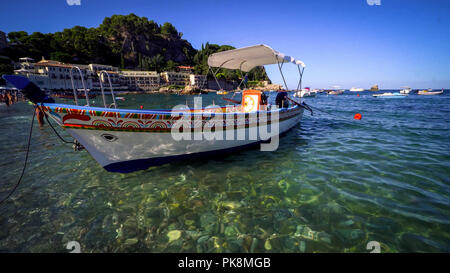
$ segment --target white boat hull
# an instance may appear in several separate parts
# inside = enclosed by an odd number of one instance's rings
[[[443,94],[443,91],[420,91],[419,90],[418,95],[439,95]]]
[[[362,88],[352,88],[348,91],[355,92],[361,92],[366,91]]]
[[[249,138],[249,131],[259,129],[259,127],[248,127],[223,130],[223,140],[206,140],[200,131],[197,138],[191,133],[192,140],[181,140],[177,141],[173,138],[170,130],[166,128],[161,132],[147,131],[130,131],[118,130],[119,127],[109,127],[105,125],[93,127],[93,124],[106,120],[102,115],[98,116],[91,115],[87,121],[86,111],[76,114],[71,118],[71,113],[56,113],[61,109],[48,107],[52,117],[66,129],[77,141],[81,143],[96,161],[108,171],[125,173],[145,169],[151,166],[161,165],[176,160],[185,158],[190,156],[215,155],[220,152],[231,151],[260,143],[262,139],[259,134],[255,137]],[[304,108],[294,107],[280,114],[280,118],[278,135],[284,133],[300,122]],[[133,119],[125,118],[120,118],[123,125]],[[235,140],[229,140],[228,134],[232,134]],[[237,140],[238,135],[244,137]],[[268,132],[272,129],[270,124]]]

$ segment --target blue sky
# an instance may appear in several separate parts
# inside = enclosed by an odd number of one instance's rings
[[[0,30],[6,32],[24,30],[30,33],[37,31],[46,33],[58,31],[78,25],[89,27],[97,27],[107,15],[134,13],[139,16],[144,16],[161,24],[167,21],[172,23],[197,50],[205,42],[231,45],[238,47],[264,43],[279,51],[304,61],[307,65],[304,76],[304,85],[323,89],[338,84],[341,88],[360,87],[367,88],[376,83],[383,89],[407,86],[414,88],[450,88],[450,15],[450,0],[381,0],[381,5],[368,5],[366,0],[313,0],[241,1],[229,0],[225,1],[203,0],[176,1],[132,0],[125,1],[81,0],[81,5],[69,6],[65,0],[17,0],[3,2],[0,11]],[[298,76],[296,67],[285,65],[285,74],[290,88],[296,88]],[[277,83],[283,83],[275,66],[266,66],[270,78]]]

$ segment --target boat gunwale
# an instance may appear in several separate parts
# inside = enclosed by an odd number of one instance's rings
[[[202,110],[215,109],[213,108],[209,108],[178,110],[163,109],[151,110],[127,109],[116,109],[100,107],[93,107],[73,105],[69,104],[49,103],[41,103],[40,102],[41,106],[52,108],[60,108],[82,110],[86,110],[87,115],[91,111],[100,111],[105,112],[116,113],[143,114],[172,115],[172,114],[187,115],[187,114],[196,116],[199,115],[201,116],[206,115],[243,115],[265,113],[269,114],[271,113],[278,112],[282,113],[286,112],[293,111],[300,107],[297,105],[287,108],[280,108],[268,111],[260,110],[252,112],[213,112],[201,111]],[[217,106],[222,109],[228,108],[225,106]],[[200,111],[202,112],[192,112],[194,111]]]

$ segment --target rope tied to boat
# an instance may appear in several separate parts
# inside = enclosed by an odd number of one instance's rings
[[[36,114],[36,111],[34,111],[30,127],[27,144],[26,150],[26,154],[24,164],[22,169],[21,174],[16,184],[6,197],[1,200],[0,201],[0,205],[12,196],[12,195],[18,187],[21,182],[23,177],[25,173],[25,170],[27,165],[30,148],[32,134],[34,122]]]
[[[68,141],[66,140],[58,133],[49,120],[48,116],[42,109],[38,104],[37,106],[39,110],[43,115],[45,118],[47,122],[50,126],[58,138],[63,142],[69,144],[75,144],[75,141]]]

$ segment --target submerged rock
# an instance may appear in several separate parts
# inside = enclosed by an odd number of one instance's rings
[[[365,236],[365,232],[363,230],[357,229],[346,229],[342,230],[337,230],[336,232],[339,238],[346,244],[355,244],[359,241],[363,240]]]
[[[299,246],[299,250],[301,253],[305,253],[306,251],[306,242],[304,241],[300,241]]]
[[[169,232],[168,232],[167,236],[169,239],[169,243],[173,241],[178,240],[181,236],[181,231],[179,230],[173,230]]]
[[[222,206],[224,207],[232,210],[237,208],[241,207],[241,204],[239,202],[233,201],[224,201],[223,203],[222,201]]]
[[[269,251],[272,250],[272,246],[270,242],[270,239],[266,239],[264,246],[265,249]]]
[[[124,245],[127,245],[128,246],[137,244],[139,240],[136,238],[132,238],[125,240]]]
[[[253,238],[252,241],[252,243],[250,249],[250,253],[255,253],[256,247],[257,247],[259,242],[257,238]]]

